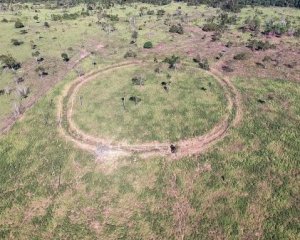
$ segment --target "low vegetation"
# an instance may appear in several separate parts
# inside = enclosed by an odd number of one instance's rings
[[[299,239],[298,179],[300,91],[299,85],[300,59],[299,51],[300,1],[225,0],[143,1],[76,1],[72,0],[50,1],[0,1],[0,239]]]

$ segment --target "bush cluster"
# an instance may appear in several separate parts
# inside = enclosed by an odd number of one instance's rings
[[[0,58],[0,63],[1,61],[4,65],[4,67],[5,67],[16,70],[20,68],[21,68],[21,64],[15,59],[10,55],[1,55]]]
[[[183,28],[181,24],[176,24],[178,25],[172,25],[169,30],[169,32],[174,33],[183,34],[184,32]]]
[[[264,51],[270,49],[274,49],[275,47],[276,46],[272,44],[268,41],[264,41],[253,39],[255,40],[249,40],[248,45],[247,43],[247,47],[253,50],[260,51]]]

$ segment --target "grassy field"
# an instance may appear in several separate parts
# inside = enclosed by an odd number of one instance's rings
[[[75,149],[59,137],[55,129],[56,121],[54,107],[49,109],[49,99],[57,97],[64,82],[57,87],[31,110],[27,113],[26,118],[18,123],[8,136],[3,136],[0,142],[1,164],[1,212],[0,216],[1,236],[15,238],[71,238],[94,239],[98,238],[113,239],[119,238],[128,239],[153,237],[159,239],[176,238],[183,236],[188,239],[206,239],[215,238],[240,239],[255,235],[263,239],[297,239],[297,217],[299,213],[296,198],[299,189],[296,169],[299,165],[297,158],[299,151],[299,128],[297,124],[300,114],[299,88],[297,84],[284,81],[245,79],[236,79],[235,83],[242,92],[245,112],[244,123],[210,152],[198,157],[188,157],[176,162],[171,162],[161,158],[155,158],[147,161],[134,157],[101,163],[94,162],[92,157]],[[46,107],[51,117],[49,125],[45,126],[40,117]],[[259,103],[257,99],[268,99],[272,94],[272,99],[263,104]]]
[[[81,129],[90,134],[109,139],[133,142],[158,141],[176,141],[200,135],[206,132],[218,123],[218,122],[225,113],[226,105],[226,100],[223,94],[223,90],[216,80],[197,69],[167,70],[160,73],[154,73],[155,66],[148,65],[144,66],[128,67],[116,70],[106,73],[84,85],[76,95],[76,101],[74,107],[74,121]],[[144,86],[134,85],[132,82],[132,77],[141,76],[144,82]],[[128,99],[133,96],[137,96],[142,100],[136,104]],[[170,82],[168,93],[161,84],[162,82]],[[125,97],[125,111],[122,105],[121,97]]]
[[[73,83],[77,76],[76,70],[81,69],[86,73],[92,70],[99,69],[124,61],[124,55],[130,48],[137,53],[136,59],[151,62],[156,55],[159,62],[175,53],[183,60],[192,64],[192,58],[198,54],[209,59],[210,67],[221,68],[230,64],[236,52],[246,51],[240,46],[251,37],[251,33],[237,31],[243,20],[255,11],[251,8],[244,8],[238,15],[238,24],[230,27],[216,43],[211,41],[211,34],[200,29],[209,17],[219,15],[219,10],[203,6],[195,7],[180,3],[173,3],[165,6],[153,6],[145,4],[117,5],[108,12],[119,15],[120,20],[114,23],[117,30],[107,35],[97,23],[96,14],[74,20],[52,21],[51,14],[63,14],[63,10],[50,10],[41,5],[36,13],[33,9],[26,9],[15,12],[0,12],[0,19],[7,18],[9,23],[0,23],[0,43],[0,55],[10,53],[23,64],[19,71],[0,69],[0,90],[8,86],[13,89],[18,86],[14,81],[15,76],[25,76],[24,85],[31,88],[30,97],[21,100],[15,91],[8,95],[0,95],[0,126],[11,112],[13,103],[20,101],[24,104],[39,93],[44,85],[53,84],[25,114],[20,118],[9,132],[0,136],[0,239],[264,239],[293,240],[299,239],[299,210],[300,95],[297,48],[298,38],[288,36],[270,38],[277,48],[263,52],[251,52],[251,57],[244,61],[235,61],[234,72],[223,72],[240,92],[243,118],[237,127],[231,127],[225,138],[199,156],[187,156],[178,160],[158,156],[145,159],[135,153],[127,157],[95,160],[95,156],[78,148],[58,133],[57,102],[67,85]],[[131,142],[176,140],[202,134],[215,125],[225,113],[224,93],[216,81],[202,70],[189,68],[184,65],[176,71],[164,68],[162,73],[154,73],[155,63],[142,68],[138,67],[128,67],[108,72],[83,86],[76,97],[74,120],[81,129],[96,135]],[[298,24],[300,11],[288,8],[254,8],[263,12],[261,18],[291,16],[293,27]],[[169,25],[163,24],[171,15],[173,23],[181,22],[181,17],[172,15],[180,6],[183,14],[187,13],[192,18],[184,23],[185,34],[181,35],[168,33]],[[69,68],[70,64],[78,59],[82,50],[93,51],[99,43],[103,45],[102,50],[90,55],[74,69]],[[131,28],[128,20],[134,13],[139,34],[136,44],[130,44]],[[167,13],[162,17],[145,15],[138,17],[141,6],[153,10],[164,9]],[[122,108],[121,98],[125,92],[127,98],[132,95],[140,96],[142,101],[136,105],[126,100],[126,113]],[[39,65],[32,56],[31,39],[35,42],[45,61]],[[256,63],[267,55],[277,59],[278,65],[263,62],[267,68],[258,68]],[[29,33],[22,35],[10,20],[21,19]],[[132,77],[140,74],[145,77],[145,86],[132,86]],[[41,65],[49,70],[49,76],[41,79],[34,70]],[[169,94],[162,88],[161,82],[168,79],[167,74],[171,76]],[[64,63],[60,55],[66,51],[71,58],[71,63]],[[24,44],[20,46],[11,46],[11,38],[23,40]],[[144,41],[153,41],[154,49],[143,49]],[[230,40],[235,41],[236,49],[223,46]],[[293,69],[283,65],[296,60],[296,65]],[[71,12],[81,11],[81,6],[67,10]],[[43,27],[44,21],[49,21],[50,29]],[[219,52],[223,54],[220,61],[215,58]],[[240,74],[240,69],[252,77]],[[32,18],[39,14],[38,22]],[[83,96],[81,106],[78,96]],[[285,53],[289,58],[282,58]]]

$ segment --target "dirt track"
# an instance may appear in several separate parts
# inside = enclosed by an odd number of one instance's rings
[[[104,158],[111,155],[127,155],[131,153],[138,153],[145,156],[152,155],[168,156],[177,159],[189,155],[196,155],[201,153],[227,135],[230,128],[235,126],[242,120],[241,98],[239,93],[229,79],[223,76],[217,69],[213,68],[208,73],[216,79],[221,85],[223,87],[228,104],[227,109],[228,114],[224,116],[216,126],[204,135],[172,143],[177,146],[177,154],[172,154],[170,150],[170,143],[163,143],[153,142],[142,144],[130,145],[126,143],[115,143],[109,140],[89,135],[78,128],[72,120],[74,100],[79,89],[82,85],[94,79],[103,72],[115,70],[115,69],[132,65],[140,65],[144,63],[140,61],[130,61],[128,62],[124,62],[91,72],[84,76],[78,78],[68,85],[66,87],[58,102],[58,109],[57,116],[59,120],[59,131],[62,136],[75,144],[79,147],[96,155],[100,158]]]

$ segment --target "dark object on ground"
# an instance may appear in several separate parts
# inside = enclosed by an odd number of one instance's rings
[[[257,102],[261,104],[265,104],[266,102],[266,101],[262,99],[258,99]]]
[[[170,57],[166,57],[163,61],[164,63],[168,63],[169,64],[169,68],[176,68],[177,63],[181,62],[180,61],[180,57],[178,56],[173,55]]]
[[[0,96],[5,94],[5,90],[4,89],[0,89]]]
[[[21,68],[21,64],[14,59],[11,55],[0,55],[0,62],[4,63],[3,68],[7,68],[17,70],[20,68]]]
[[[15,82],[18,84],[24,82],[24,78],[23,77],[19,77],[15,79]]]
[[[23,44],[25,42],[15,39],[11,39],[11,43],[15,46],[19,46]]]
[[[70,59],[66,53],[62,53],[61,56],[63,59],[63,61],[68,62]]]
[[[39,57],[41,58],[37,58],[37,62],[40,63],[45,60],[44,59],[43,57]]]
[[[266,69],[266,66],[263,64],[259,62],[256,62],[256,64],[257,66],[262,68],[265,69]]]
[[[228,72],[233,72],[234,70],[230,67],[227,65],[223,65],[222,68],[223,71]]]
[[[129,99],[129,100],[134,102],[135,104],[135,105],[141,101],[141,98],[140,98],[136,96],[131,96]]]
[[[204,91],[206,91],[208,89],[204,87],[199,88]]]
[[[144,81],[141,76],[136,76],[132,78],[132,84],[135,85],[143,86],[144,85]]]
[[[177,152],[177,147],[175,145],[171,144],[170,147],[171,153],[173,153],[173,154]]]
[[[20,31],[20,34],[27,34],[28,32],[28,31],[24,29]]]
[[[24,25],[20,20],[19,18],[15,23],[15,28],[23,28],[24,26]]]

